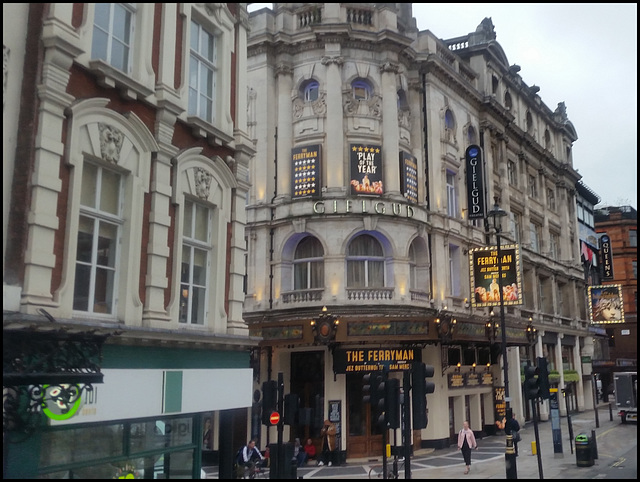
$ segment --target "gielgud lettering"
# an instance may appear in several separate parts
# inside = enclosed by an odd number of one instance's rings
[[[414,211],[413,207],[399,203],[388,203],[381,201],[364,200],[358,201],[347,199],[348,200],[318,201],[313,204],[313,212],[316,214],[328,214],[333,213],[337,214],[354,213],[360,213],[391,214],[395,216],[405,216],[408,218],[414,217]]]

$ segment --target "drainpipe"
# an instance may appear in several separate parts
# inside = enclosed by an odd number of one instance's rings
[[[427,210],[430,210],[430,199],[429,168],[428,135],[428,121],[426,99],[426,74],[422,73],[422,103],[424,142],[423,151],[425,166],[425,201]],[[432,241],[431,234],[428,232],[427,237],[429,256],[429,282],[430,286],[429,290],[430,298],[434,299],[433,286]]]
[[[273,309],[273,264],[274,242],[274,232],[273,223],[275,216],[275,211],[274,202],[277,195],[277,141],[278,135],[277,128],[276,126],[274,135],[275,141],[274,172],[274,194],[270,204],[271,215],[270,242],[270,268],[269,281],[270,285],[269,292],[269,309]]]

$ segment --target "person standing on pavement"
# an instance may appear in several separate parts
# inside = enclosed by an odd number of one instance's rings
[[[512,418],[510,422],[510,430],[512,437],[515,453],[518,457],[518,442],[522,439],[519,433],[520,429],[520,426],[514,413],[512,413]]]
[[[471,460],[471,449],[477,449],[477,443],[473,432],[469,426],[469,422],[465,420],[463,423],[463,427],[460,431],[458,435],[458,448],[462,453],[466,467],[464,474],[468,474],[470,470]]]
[[[328,466],[332,466],[333,452],[336,446],[336,426],[330,420],[325,420],[323,426],[321,430],[321,435],[323,442],[322,448],[321,459],[317,464],[321,466],[326,463]]]

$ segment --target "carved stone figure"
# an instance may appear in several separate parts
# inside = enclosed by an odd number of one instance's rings
[[[208,199],[210,192],[210,188],[213,175],[202,168],[195,168],[195,184],[196,194],[199,198],[204,200]]]
[[[108,162],[117,163],[119,162],[121,148],[124,138],[124,134],[119,130],[113,126],[103,123],[98,124],[100,135],[100,149],[101,157]]]

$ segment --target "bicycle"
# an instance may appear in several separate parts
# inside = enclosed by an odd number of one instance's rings
[[[391,463],[387,463],[387,475],[386,479],[399,479],[399,473],[404,470],[405,461],[396,456]],[[383,479],[384,472],[383,471],[383,465],[379,464],[371,467],[368,474],[369,479]]]
[[[248,465],[244,467],[244,473],[241,479],[265,479],[269,478],[269,473],[266,465],[268,461],[258,461],[254,463]]]

